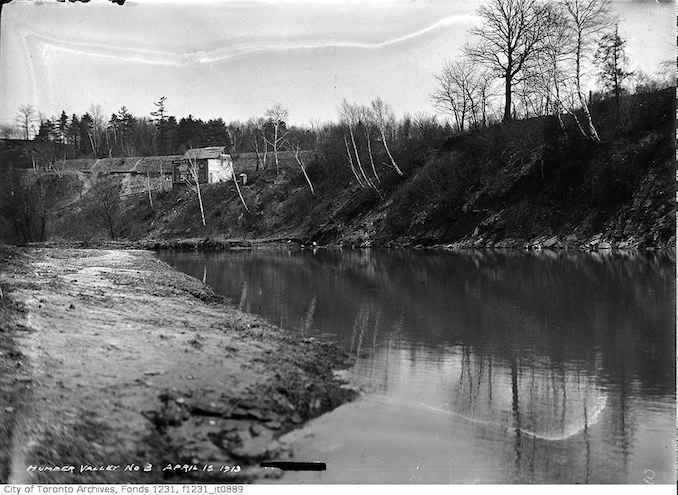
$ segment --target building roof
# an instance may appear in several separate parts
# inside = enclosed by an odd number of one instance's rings
[[[227,154],[224,146],[217,146],[215,147],[207,147],[203,148],[191,149],[187,150],[183,158],[192,159],[209,159],[218,158],[222,155]]]

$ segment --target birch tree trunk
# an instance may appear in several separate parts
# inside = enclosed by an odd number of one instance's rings
[[[363,178],[367,185],[375,189],[375,187],[366,175],[362,166],[359,156],[352,127],[353,126],[349,125],[349,130],[353,147],[355,154],[357,164]]]
[[[593,123],[592,119],[587,102],[585,97],[581,91],[581,89],[578,89],[578,93],[581,106],[587,120],[588,128],[591,138],[595,141],[600,141],[600,139],[596,129]]]
[[[298,163],[307,182],[309,186],[311,192],[315,197],[315,191],[310,179],[306,171],[305,166],[299,155],[300,153],[300,146],[296,146],[292,148],[292,150],[295,158]]]
[[[365,126],[366,132],[366,136],[367,142],[368,152],[373,173],[378,183],[380,183],[380,179],[377,173],[374,161],[372,152],[370,134],[369,127]]]
[[[278,146],[278,126],[277,124],[274,128],[274,133],[273,148],[276,167],[276,175],[280,174],[279,173],[279,167]]]
[[[578,35],[575,53],[575,79],[576,91],[580,105],[587,121],[588,129],[590,135],[589,137],[595,141],[600,141],[597,131],[592,121],[592,119],[581,85],[581,62],[583,46],[582,48],[583,41],[579,32]],[[581,125],[575,115],[575,119],[580,130],[584,130]],[[573,112],[570,113],[574,116]],[[588,135],[585,132],[584,135]]]
[[[262,167],[263,170],[266,170],[267,164],[268,144],[268,142],[264,135],[262,136],[264,144],[263,160]]]
[[[248,213],[250,212],[248,207],[247,206],[243,197],[236,178],[235,173],[233,171],[232,176],[233,180],[235,184],[237,192],[244,207]]]
[[[382,137],[382,141],[384,145],[386,151],[391,161],[392,165],[398,174],[402,176],[404,174],[403,173],[396,163],[389,149],[386,138],[383,128],[381,128],[380,131]]]
[[[193,158],[189,158],[189,170],[191,177],[195,184],[195,190],[197,194],[201,215],[202,225],[206,226],[203,203],[201,193],[199,178],[199,168],[197,159]]]
[[[259,149],[258,140],[257,136],[255,134],[254,139],[254,144],[256,157],[256,161],[255,172],[259,170],[260,163],[261,157]]]
[[[361,189],[365,187],[362,182],[362,181],[356,171],[354,166],[352,157],[348,142],[348,141],[345,135],[344,136],[344,140],[349,161],[350,167],[356,179],[361,187]]]
[[[148,169],[147,171],[147,187],[148,191],[149,201],[151,208],[152,210],[153,208],[153,204],[151,188],[150,179],[150,173]]]
[[[202,224],[204,226],[206,226],[206,222],[204,212],[203,204],[199,182],[196,180],[197,195],[198,197],[201,214]]]

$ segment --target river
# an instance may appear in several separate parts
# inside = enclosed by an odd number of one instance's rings
[[[242,308],[299,334],[331,340],[357,357],[347,377],[365,391],[360,398],[312,421],[281,439],[294,451],[295,460],[327,462],[327,471],[287,473],[279,483],[675,483],[676,428],[675,363],[675,257],[665,254],[493,251],[324,250],[267,249],[250,251],[210,252],[162,251],[158,256],[178,269],[199,278]]]

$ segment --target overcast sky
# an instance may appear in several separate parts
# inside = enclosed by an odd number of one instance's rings
[[[464,41],[467,28],[478,21],[474,14],[481,0],[351,1],[342,0],[288,1],[127,1],[123,7],[103,0],[87,3],[15,1],[3,7],[0,38],[0,123],[13,121],[18,105],[31,103],[45,115],[86,112],[91,104],[100,104],[108,115],[124,104],[136,115],[148,115],[158,97],[166,95],[168,112],[179,117],[190,114],[204,118],[222,117],[227,121],[261,115],[266,107],[277,100],[290,109],[290,120],[295,123],[332,119],[342,98],[365,103],[380,95],[399,113],[434,112],[428,96],[434,88],[433,74],[438,71],[445,57],[455,57]],[[652,74],[662,60],[675,59],[675,12],[673,3],[659,3],[655,0],[617,0],[613,4],[622,21],[619,28],[627,38],[631,63]]]

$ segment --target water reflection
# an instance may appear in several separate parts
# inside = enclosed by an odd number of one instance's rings
[[[668,255],[542,253],[475,251],[456,253],[357,250],[304,252],[281,250],[219,253],[162,252],[160,258],[205,281],[247,311],[256,312],[282,327],[336,341],[357,357],[352,375],[367,391],[364,398],[308,425],[314,440],[297,439],[302,453],[321,456],[342,469],[287,478],[291,481],[440,482],[642,482],[644,470],[653,469],[659,482],[674,482],[675,356],[675,259]]]

